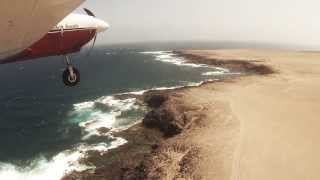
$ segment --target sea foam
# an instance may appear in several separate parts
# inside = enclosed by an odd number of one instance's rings
[[[218,67],[205,64],[201,64],[189,63],[185,58],[176,56],[176,54],[172,51],[145,51],[143,52],[139,52],[142,54],[151,55],[155,57],[155,60],[168,63],[174,64],[180,66],[187,66],[197,68],[208,68],[211,70],[208,72],[202,73],[203,76],[213,76],[218,75],[231,74],[229,70],[225,68]]]
[[[185,59],[181,57],[177,57],[172,51],[145,51],[143,52],[139,52],[142,54],[151,55],[155,57],[155,60],[168,63],[174,64],[180,66],[200,67],[208,67],[208,65],[204,64],[200,64],[188,63]]]
[[[83,118],[85,119],[80,120],[79,126],[85,130],[86,134],[83,138],[83,140],[87,140],[92,136],[100,136],[104,134],[99,133],[99,129],[104,128],[110,129],[111,133],[112,132],[125,128],[118,124],[126,124],[126,122],[120,122],[122,121],[126,121],[126,119],[117,118],[122,115],[122,113],[130,111],[135,111],[139,112],[141,109],[136,103],[136,98],[131,98],[122,100],[114,98],[114,96],[106,96],[97,99],[93,101],[74,104],[74,110],[71,114],[71,119],[76,119],[81,116],[84,112],[88,114]],[[130,125],[130,123],[127,124]]]
[[[77,125],[84,130],[84,134],[82,138],[83,142],[95,136],[107,136],[112,140],[108,143],[103,142],[95,144],[88,144],[84,143],[76,145],[75,148],[61,152],[49,160],[43,157],[37,158],[31,166],[24,168],[19,167],[12,164],[4,163],[0,163],[0,179],[21,180],[19,179],[30,180],[56,180],[60,179],[65,175],[73,171],[81,171],[93,168],[79,163],[80,159],[84,158],[84,152],[91,150],[95,150],[104,153],[111,149],[116,148],[127,143],[127,141],[119,137],[113,137],[112,132],[120,131],[130,127],[140,121],[139,117],[132,120],[121,117],[123,113],[132,111],[143,114],[143,108],[136,104],[137,100],[134,98],[122,99],[118,99],[113,96],[104,96],[91,101],[81,102],[73,105],[73,107],[68,116],[66,121]],[[178,57],[171,51],[152,51],[148,52],[141,52],[141,54],[151,55],[155,57],[155,60],[180,66],[186,66],[198,68],[204,67],[207,68],[212,68],[210,72],[203,73],[202,75],[207,76],[228,73],[230,72],[224,68],[213,67],[203,64],[196,64],[188,63],[184,58]],[[123,94],[143,95],[143,93],[152,90],[167,90],[180,88],[188,86],[199,86],[209,81],[215,81],[215,79],[208,79],[207,81],[195,82],[185,82],[185,85],[172,87],[155,87],[150,89],[124,93]],[[98,130],[102,128],[110,129],[109,133],[102,134]]]
[[[61,179],[65,175],[74,171],[82,171],[96,167],[91,166],[87,166],[79,163],[80,159],[84,158],[83,152],[90,150],[95,150],[101,152],[99,153],[104,153],[111,149],[116,148],[128,142],[121,138],[116,138],[111,144],[101,143],[92,145],[82,144],[72,150],[68,150],[61,152],[50,160],[48,160],[43,157],[38,158],[34,160],[34,162],[31,166],[24,168],[18,167],[11,164],[5,163],[0,163],[0,179],[7,180],[22,180],[20,179],[27,180],[57,180]]]

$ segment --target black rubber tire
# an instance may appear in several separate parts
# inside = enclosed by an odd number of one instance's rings
[[[73,87],[77,85],[80,81],[80,75],[79,71],[75,68],[73,67],[74,74],[76,75],[76,79],[75,81],[71,81],[69,80],[70,74],[69,70],[67,67],[66,69],[63,73],[62,77],[63,81],[64,84],[69,87]]]

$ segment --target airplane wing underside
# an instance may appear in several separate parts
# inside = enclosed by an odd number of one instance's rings
[[[40,39],[61,20],[75,9],[86,0],[30,0],[26,1],[16,0],[1,0],[0,3],[0,60],[16,54],[24,50]]]

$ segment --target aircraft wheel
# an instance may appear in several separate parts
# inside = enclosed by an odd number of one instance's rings
[[[62,79],[63,77],[63,82],[66,86],[71,87],[76,86],[80,81],[80,74],[78,70],[76,68],[72,67],[68,67],[63,73]],[[73,74],[73,76],[72,76],[70,71],[72,68]]]

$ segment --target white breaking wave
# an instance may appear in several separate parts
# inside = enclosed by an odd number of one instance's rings
[[[142,95],[147,92],[149,91],[160,90],[171,90],[181,88],[186,86],[175,86],[173,87],[161,87],[153,88],[146,90],[136,91],[125,93],[118,94],[121,95],[129,94],[136,95]]]
[[[113,140],[109,143],[87,144],[82,144],[71,150],[66,150],[56,155],[52,159],[48,160],[43,157],[33,160],[34,163],[25,168],[21,168],[12,164],[0,162],[0,180],[22,180],[20,179],[28,180],[58,180],[67,174],[74,171],[82,171],[94,168],[78,163],[83,158],[86,151],[93,150],[101,152],[99,153],[104,153],[111,149],[113,149],[128,143],[125,139],[117,137],[113,137],[111,132],[106,134],[101,134],[97,131],[101,128],[108,128],[113,132],[123,128],[128,128],[117,124],[117,122],[122,120],[116,118],[123,112],[130,110],[139,109],[139,106],[135,105],[136,99],[132,98],[130,99],[120,100],[116,99],[112,96],[105,96],[92,101],[75,104],[73,110],[70,114],[72,118],[68,120],[75,121],[86,132],[85,136],[81,139],[85,140],[90,138],[93,136],[107,136]],[[106,108],[104,113],[104,109],[100,110],[96,110],[98,105],[101,108]],[[84,114],[87,116],[80,116]],[[130,125],[136,124],[134,122]]]
[[[84,158],[84,152],[91,150],[95,150],[104,153],[111,149],[116,148],[127,143],[125,139],[112,137],[112,132],[113,132],[125,129],[141,121],[137,120],[130,122],[124,118],[120,118],[123,112],[142,110],[140,106],[136,104],[136,98],[131,98],[122,100],[117,99],[113,96],[105,96],[92,101],[75,104],[69,115],[68,120],[75,123],[84,130],[85,134],[82,138],[83,140],[87,140],[94,136],[107,136],[113,140],[109,143],[102,143],[90,145],[88,144],[82,144],[71,150],[66,150],[56,155],[52,159],[48,160],[43,157],[34,160],[35,163],[28,167],[24,168],[20,168],[14,165],[0,162],[0,179],[21,180],[21,179],[28,180],[56,180],[60,179],[65,175],[73,171],[83,171],[96,167],[90,167],[79,163],[80,159]],[[179,66],[204,67],[214,68],[216,70],[201,74],[207,76],[215,75],[218,73],[229,73],[228,70],[221,68],[213,67],[203,64],[195,64],[189,63],[183,58],[178,57],[171,51],[154,51],[150,52],[140,52],[143,54],[149,54],[155,57],[156,60],[174,64]],[[143,90],[134,92],[124,93],[122,94],[128,94],[141,95],[146,92],[152,90],[166,90],[175,89],[192,86],[199,86],[207,82],[215,81],[215,79],[208,79],[210,80],[198,82],[186,82],[186,85],[182,86],[168,87],[157,87],[147,90]],[[103,135],[99,131],[102,127],[111,130]]]
[[[197,82],[186,82],[186,85],[181,86],[165,87],[160,87],[148,89],[149,90],[133,91],[132,92],[117,94],[120,95],[124,95],[128,94],[137,95],[142,95],[147,92],[150,91],[156,91],[167,90],[171,90],[187,87],[197,87],[202,85],[207,82],[212,82],[220,80],[218,79],[206,79],[208,80]]]
[[[232,75],[241,75],[241,73],[232,73],[220,71],[209,71],[211,72],[202,73],[203,76],[210,76],[225,75],[225,74]]]
[[[215,71],[211,71],[203,73],[201,74],[204,76],[210,76],[219,75],[230,74],[230,71],[227,69],[219,67],[214,67]]]
[[[105,96],[93,101],[80,103],[74,105],[74,110],[73,114],[80,114],[83,112],[87,112],[88,114],[85,119],[80,120],[79,126],[84,129],[87,134],[83,138],[83,140],[86,140],[93,136],[101,136],[104,134],[99,133],[99,128],[106,128],[111,130],[110,132],[116,131],[120,129],[124,129],[127,127],[122,127],[117,125],[121,120],[117,118],[124,112],[131,110],[138,110],[140,107],[136,103],[136,99],[132,98],[123,100],[116,99],[112,96]],[[96,106],[100,106],[100,108],[106,108],[98,111]],[[106,136],[110,134],[105,134]]]
[[[104,153],[111,149],[116,148],[128,142],[122,138],[118,138],[109,144],[102,143],[94,145],[81,145],[77,148],[73,150],[67,150],[60,153],[54,157],[50,160],[46,160],[46,159],[42,157],[38,159],[34,160],[35,164],[34,163],[31,169],[30,167],[24,168],[20,168],[11,164],[4,163],[0,163],[0,179],[3,180],[58,180],[67,174],[73,171],[82,171],[96,167],[91,167],[80,164],[79,160],[83,158],[84,156],[83,152],[90,150],[96,150],[102,153]]]
[[[226,73],[222,71],[212,71],[208,72],[202,73],[203,76],[209,76],[218,75],[222,75]]]
[[[220,75],[229,74],[227,75],[236,74],[241,74],[239,73],[232,73],[227,69],[219,67],[207,65],[205,64],[200,64],[188,63],[187,60],[182,57],[178,57],[171,51],[147,51],[139,53],[144,54],[155,56],[155,60],[168,63],[174,64],[180,66],[188,66],[198,68],[209,68],[215,70],[213,71],[206,72],[201,75],[205,76],[209,76]]]
[[[177,57],[172,51],[145,51],[143,52],[139,52],[142,54],[146,54],[154,56],[157,61],[165,62],[173,64],[180,66],[200,67],[209,67],[208,65],[204,64],[200,64],[188,63],[185,59],[181,57]]]
[[[220,79],[207,79],[209,80],[198,82],[199,83],[194,82],[196,83],[190,83],[189,87],[197,87],[201,86],[206,83],[211,82],[217,81]]]
[[[11,164],[5,163],[0,163],[0,179],[21,180],[21,179],[28,180],[58,180],[67,174],[76,171],[82,171],[95,168],[78,163],[84,156],[84,152],[91,150],[96,150],[103,154],[107,152],[108,150],[116,148],[127,143],[125,139],[117,137],[118,138],[113,137],[111,133],[106,135],[114,139],[109,143],[111,144],[102,143],[90,145],[86,144],[82,144],[72,150],[67,150],[60,153],[55,156],[50,160],[45,159],[44,157],[35,159],[33,165],[26,168],[20,168]],[[117,118],[122,112],[134,109],[138,109],[140,108],[136,103],[136,99],[132,98],[123,100],[116,99],[112,96],[105,96],[92,101],[74,104],[74,110],[72,113],[90,112],[89,119],[84,119],[79,122],[79,126],[83,128],[87,133],[82,139],[88,139],[93,135],[102,136],[98,131],[98,129],[103,127],[113,129],[113,132],[119,128],[116,124]],[[186,86],[165,87],[151,88],[153,89],[132,92],[122,94],[132,94],[141,95],[146,92],[152,90],[163,90],[174,89],[191,86],[199,86],[208,81],[215,81],[215,79],[212,80],[204,81],[197,83],[190,83]],[[98,102],[108,108],[111,110],[106,112],[98,111],[94,111],[95,107]],[[130,125],[136,124],[134,123]]]

